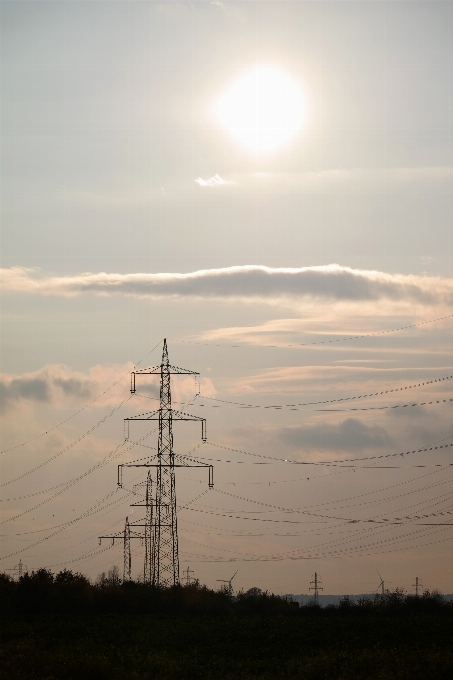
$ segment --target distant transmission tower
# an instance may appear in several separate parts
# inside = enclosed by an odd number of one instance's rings
[[[313,590],[314,591],[314,595],[313,600],[315,604],[319,604],[319,594],[318,594],[321,589],[322,592],[323,588],[319,586],[322,586],[321,582],[318,578],[317,572],[315,572],[314,576],[314,580],[310,582],[310,586],[309,590]]]
[[[124,530],[115,534],[106,536],[99,536],[99,544],[101,544],[103,539],[111,539],[113,546],[116,539],[122,540],[123,544],[123,582],[130,581],[131,579],[131,568],[132,564],[131,557],[131,539],[142,539],[142,536],[131,532],[131,527],[127,516],[126,518]]]
[[[186,585],[188,586],[192,583],[191,574],[193,575],[194,573],[194,571],[190,569],[189,565],[186,570],[184,570]]]
[[[413,584],[413,586],[415,589],[415,594],[418,598],[420,589],[423,587],[421,581],[418,576],[415,579],[415,584]]]
[[[7,569],[4,571],[13,571],[14,573],[12,574],[13,578],[16,576],[20,579],[28,570],[28,567],[22,563],[21,559],[20,559],[18,564],[13,567],[14,568]]]
[[[157,420],[159,424],[157,463],[149,462],[145,464],[123,464],[118,466],[118,484],[122,487],[122,471],[124,467],[145,467],[156,468],[156,480],[154,486],[149,473],[145,503],[132,504],[138,506],[146,505],[145,541],[145,575],[155,587],[169,587],[179,585],[179,563],[175,474],[175,467],[209,467],[209,487],[213,487],[213,466],[191,459],[190,463],[185,462],[183,456],[175,454],[173,448],[173,421],[198,421],[202,423],[202,440],[206,442],[206,420],[171,408],[171,374],[198,376],[197,372],[180,368],[170,365],[166,340],[164,340],[161,365],[132,372],[131,377],[131,394],[136,393],[136,375],[160,375],[160,406],[158,410],[125,419],[125,437],[129,439],[129,421],[150,421]]]
[[[124,546],[123,569],[123,582],[130,581],[131,579],[131,534],[129,521],[127,516],[126,518],[124,532]]]
[[[152,481],[151,472],[148,470],[146,489],[146,498],[145,496],[146,506],[145,533],[144,539],[145,543],[144,574],[144,582],[149,584],[153,582],[154,566],[154,558],[153,543],[152,545],[154,531],[153,518],[153,504]]]

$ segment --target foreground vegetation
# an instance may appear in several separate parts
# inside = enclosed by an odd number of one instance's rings
[[[232,680],[273,680],[282,678],[312,680],[426,680],[431,677],[440,680],[453,678],[453,606],[437,595],[426,593],[419,599],[397,591],[352,605],[346,598],[338,607],[303,607],[255,589],[231,598],[225,590],[214,592],[196,583],[177,590],[156,591],[143,584],[131,583],[121,584],[114,574],[91,584],[81,575],[64,572],[56,576],[42,570],[17,582],[0,575],[1,635],[0,666],[3,678],[14,680],[120,680],[211,679]]]

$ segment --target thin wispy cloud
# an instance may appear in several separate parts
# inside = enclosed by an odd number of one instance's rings
[[[231,180],[225,180],[220,177],[218,173],[212,177],[207,179],[203,179],[200,177],[194,181],[200,186],[205,187],[215,188],[218,187],[222,187],[237,184]]]
[[[42,274],[40,270],[17,267],[2,270],[1,275],[3,291],[70,297],[89,293],[99,295],[120,295],[155,298],[204,298],[272,302],[283,300],[297,304],[306,299],[327,301],[370,302],[383,300],[428,306],[438,305],[453,306],[453,278],[414,275],[392,274],[378,271],[354,269],[333,264],[325,266],[294,268],[274,268],[254,265],[194,271],[190,273],[146,273],[124,274],[102,272],[50,277]]]
[[[439,379],[452,375],[452,366],[436,367],[434,370],[431,366],[415,367],[392,367],[361,365],[341,365],[327,365],[287,366],[264,369],[259,372],[233,380],[226,386],[228,392],[242,394],[270,394],[295,393],[300,395],[302,401],[307,401],[303,397],[308,391],[312,394],[318,392],[333,394],[340,392],[350,391],[350,396],[359,395],[375,395],[388,402],[390,398],[400,399],[402,394],[412,394],[410,385],[420,384],[418,392],[423,388],[423,393],[436,394],[437,398],[450,393],[453,380],[442,381]]]

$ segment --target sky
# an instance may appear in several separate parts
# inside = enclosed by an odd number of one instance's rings
[[[14,570],[20,559],[28,568],[76,569],[92,577],[122,561],[122,545],[97,538],[123,531],[125,518],[140,524],[140,508],[129,506],[141,498],[146,469],[127,469],[123,489],[117,487],[117,464],[152,456],[158,435],[145,423],[133,423],[126,441],[122,419],[157,408],[158,386],[154,378],[142,378],[135,396],[129,393],[129,372],[160,363],[163,338],[167,338],[171,364],[200,372],[200,395],[191,377],[172,378],[174,406],[207,419],[208,441],[203,444],[196,423],[175,424],[175,451],[214,465],[214,490],[202,468],[177,469],[177,486],[180,565],[212,588],[236,572],[235,588],[259,587],[278,593],[306,593],[316,570],[326,593],[371,593],[385,583],[411,591],[417,575],[426,588],[452,592],[452,483],[453,171],[452,2],[302,1],[1,1],[1,377],[1,569]],[[143,545],[133,539],[133,577],[143,573]]]

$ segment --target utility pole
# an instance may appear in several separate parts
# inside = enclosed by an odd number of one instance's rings
[[[141,375],[160,375],[160,406],[158,410],[125,419],[125,438],[129,438],[129,421],[158,421],[158,433],[157,463],[152,463],[154,456],[145,464],[130,463],[118,465],[118,485],[122,487],[122,473],[124,467],[147,467],[156,469],[156,480],[153,486],[150,474],[148,478],[146,503],[132,504],[136,506],[143,506],[147,508],[145,528],[145,579],[147,575],[152,585],[158,587],[170,587],[179,585],[179,561],[175,472],[176,467],[207,467],[209,472],[208,488],[213,487],[213,466],[190,458],[191,463],[183,461],[185,457],[174,453],[173,444],[173,421],[197,421],[202,423],[202,442],[206,441],[206,419],[173,409],[171,405],[171,375],[191,375],[198,376],[197,372],[172,366],[169,361],[167,343],[164,339],[161,365],[131,372],[131,393],[136,394],[136,376]],[[146,558],[146,542],[147,536],[149,553]]]
[[[194,571],[190,569],[189,565],[186,570],[184,570],[185,577],[186,581],[186,586],[192,585],[191,584],[192,580],[191,579],[191,573],[193,576],[194,572]]]
[[[314,576],[314,580],[310,582],[310,586],[309,590],[314,590],[314,596],[313,600],[315,604],[319,604],[318,590],[323,590],[323,588],[319,586],[321,586],[321,582],[318,578],[317,572],[315,572]]]

